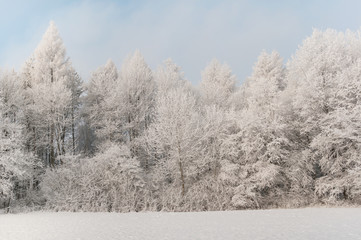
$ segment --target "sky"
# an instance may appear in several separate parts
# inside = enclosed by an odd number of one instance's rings
[[[186,0],[182,1],[162,0],[117,0],[35,0],[19,1],[0,0],[0,68],[15,68],[18,72],[24,63],[31,55],[39,43],[51,20],[55,21],[73,65],[86,82],[90,78],[91,73],[111,58],[119,68],[123,60],[130,54],[139,49],[152,69],[155,69],[169,57],[182,68],[187,79],[197,86],[201,80],[201,72],[213,58],[229,65],[240,83],[251,75],[253,66],[262,51],[278,51],[286,63],[291,57],[305,38],[311,34],[314,28],[323,29],[332,28],[341,31],[348,29],[355,31],[361,29],[361,1],[333,0],[225,0]]]

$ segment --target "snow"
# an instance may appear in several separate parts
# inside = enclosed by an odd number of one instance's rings
[[[186,213],[77,213],[64,212],[60,213],[39,212],[20,214],[0,214],[0,240],[80,240],[139,239],[143,240],[150,239],[205,239],[209,240],[214,239],[249,239],[256,240],[265,239],[270,240],[275,239],[279,240],[286,239],[316,239],[320,240],[361,239],[361,208],[308,208],[304,209],[238,211],[216,212]]]

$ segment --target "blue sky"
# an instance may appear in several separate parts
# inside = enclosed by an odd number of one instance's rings
[[[270,51],[275,50],[287,61],[306,37],[311,34],[313,28],[325,29],[332,28],[342,31],[348,29],[359,30],[361,26],[361,1],[305,0],[284,1],[280,0],[227,0],[221,1],[209,0],[161,1],[129,0],[125,1],[105,0],[62,0],[38,0],[18,1],[0,0],[0,68],[14,68],[18,70],[35,49],[47,27],[50,20],[54,20],[66,45],[68,55],[71,59],[74,66],[86,81],[89,77],[91,72],[111,58],[119,66],[127,55],[138,49],[142,52],[150,66],[154,69],[166,59],[171,57],[183,70],[187,78],[195,84],[200,82],[202,69],[215,57],[230,66],[240,82],[251,74],[253,65],[262,50]]]

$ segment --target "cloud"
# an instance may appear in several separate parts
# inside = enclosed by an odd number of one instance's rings
[[[201,71],[214,57],[229,64],[241,82],[252,72],[252,67],[258,56],[262,50],[270,51],[277,50],[287,60],[304,38],[311,33],[312,27],[335,26],[342,29],[347,23],[341,24],[329,16],[338,9],[343,9],[340,5],[332,1],[331,7],[326,0],[305,4],[305,1],[295,1],[287,4],[283,1],[208,1],[94,1],[68,1],[65,5],[56,0],[53,7],[41,5],[42,1],[38,0],[38,5],[31,7],[34,12],[28,13],[28,17],[38,14],[40,16],[26,25],[27,34],[23,34],[24,41],[18,40],[7,46],[0,63],[6,63],[18,66],[25,60],[36,46],[51,19],[55,21],[67,48],[68,53],[75,67],[85,79],[89,78],[91,72],[111,58],[119,66],[127,55],[138,49],[142,52],[150,66],[154,69],[166,59],[170,57],[183,69],[187,78],[195,84],[200,82]],[[360,21],[361,17],[356,17],[356,12],[350,10],[355,16],[346,18],[355,21]],[[322,13],[322,9],[329,9],[331,13]]]
[[[187,77],[195,84],[200,82],[200,72],[211,59],[215,57],[226,62],[231,66],[241,81],[251,72],[252,66],[258,55],[263,49],[276,50],[294,32],[296,21],[286,13],[275,16],[270,16],[261,9],[253,9],[247,1],[231,1],[203,6],[199,6],[193,1],[185,1],[168,4],[153,4],[148,2],[135,9],[125,6],[120,6],[111,1],[101,5],[97,2],[83,2],[69,9],[64,15],[58,14],[57,21],[62,35],[75,66],[84,75],[88,77],[90,71],[105,63],[108,58],[112,58],[119,66],[124,58],[136,49],[140,49],[151,67],[155,67],[169,57],[182,67]],[[288,18],[286,25],[284,18]]]

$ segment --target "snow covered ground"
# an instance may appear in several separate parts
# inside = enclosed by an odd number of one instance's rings
[[[304,209],[272,210],[213,212],[191,213],[55,213],[39,212],[23,214],[0,214],[0,240],[100,240],[117,239],[121,240],[132,239],[154,239],[158,240],[167,239],[227,239],[242,240],[249,239],[254,240],[265,239],[269,240],[274,239],[280,240],[285,239],[316,239],[320,240],[361,239],[361,208],[308,208]]]

